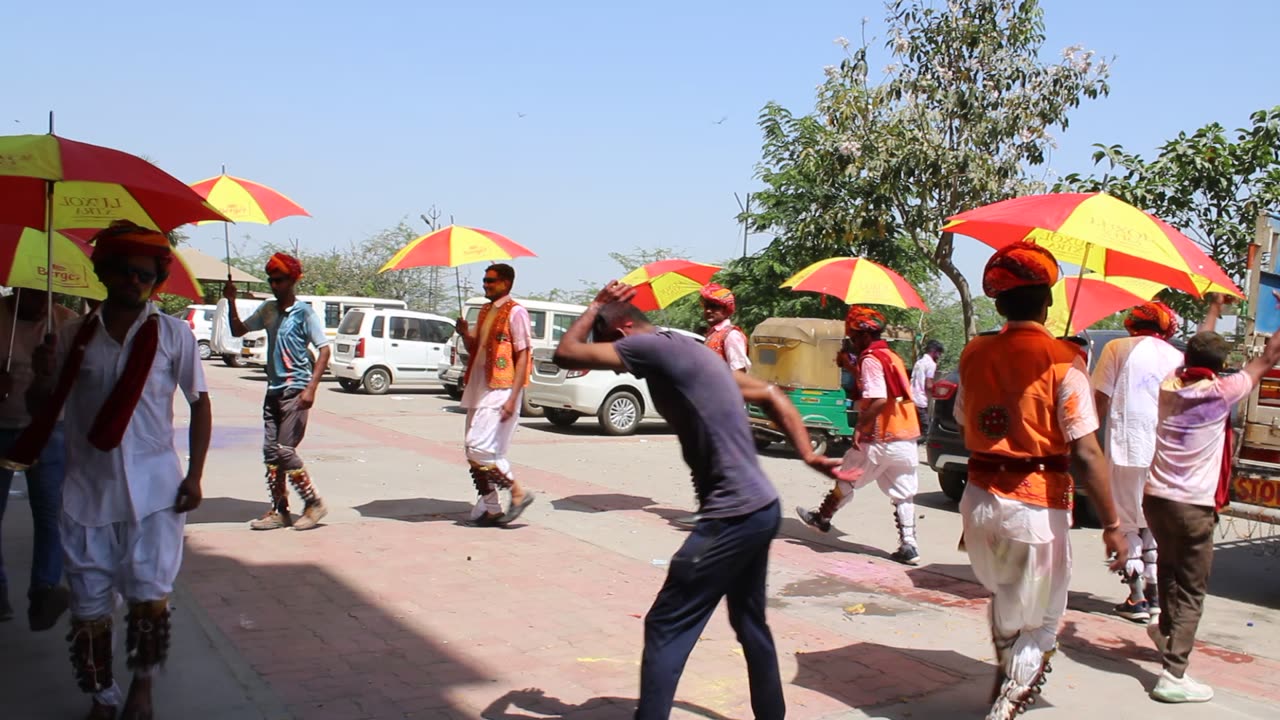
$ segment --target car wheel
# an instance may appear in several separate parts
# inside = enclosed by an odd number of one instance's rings
[[[339,378],[338,382],[343,389],[348,392],[355,392],[359,390],[361,386],[361,381],[343,378]]]
[[[642,416],[642,408],[639,400],[632,392],[625,390],[620,390],[609,395],[601,406],[598,415],[598,419],[606,434],[616,436],[622,436],[634,434]]]
[[[545,408],[545,418],[552,424],[559,427],[568,427],[574,424],[578,420],[580,416],[576,411],[552,408]]]
[[[246,367],[246,363],[240,355],[232,354],[223,354],[222,360],[226,366],[234,368],[242,368]]]
[[[962,498],[967,481],[967,473],[956,471],[943,470],[938,473],[939,484],[944,495],[954,501],[959,502]]]
[[[521,417],[530,418],[538,418],[543,417],[545,413],[545,409],[540,406],[531,403],[527,395],[523,395],[522,400]]]
[[[199,356],[202,361],[210,360],[213,354],[212,350],[208,342],[198,342],[198,348]]]
[[[463,388],[460,382],[445,385],[445,391],[449,398],[455,401],[461,400],[463,393]]]
[[[1078,527],[1097,528],[1101,526],[1095,510],[1089,498],[1080,494],[1076,494],[1073,509],[1073,526]]]
[[[382,395],[388,393],[391,383],[391,378],[387,370],[380,368],[372,368],[365,373],[363,377],[363,385],[367,393],[373,395]]]
[[[754,443],[757,451],[764,451],[768,449],[772,446],[773,442],[771,439],[761,436],[754,436]]]

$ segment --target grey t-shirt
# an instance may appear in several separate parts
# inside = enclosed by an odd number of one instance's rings
[[[742,396],[727,364],[716,354],[689,337],[668,332],[625,337],[614,345],[628,372],[646,380],[656,409],[674,429],[679,439],[685,461],[691,469],[702,516],[710,518],[724,518],[745,515],[760,509],[777,500],[777,492],[760,467]]]

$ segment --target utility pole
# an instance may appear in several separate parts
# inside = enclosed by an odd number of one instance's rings
[[[428,304],[432,312],[438,312],[438,292],[440,285],[440,267],[432,266],[429,271],[429,279]],[[429,232],[435,232],[439,227],[438,221],[442,214],[434,204],[425,214],[420,214],[420,217],[427,226]]]
[[[742,257],[745,258],[748,254],[749,215],[752,197],[751,193],[746,193],[745,202],[735,191],[734,195],[740,207],[743,230],[743,246]]]

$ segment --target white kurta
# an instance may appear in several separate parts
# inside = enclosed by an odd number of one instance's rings
[[[79,375],[65,406],[67,465],[61,533],[67,560],[66,571],[72,595],[72,615],[78,618],[94,618],[111,613],[116,590],[131,601],[158,600],[169,594],[181,564],[184,516],[173,511],[178,489],[185,475],[174,444],[173,399],[178,388],[189,402],[195,402],[207,388],[194,336],[184,322],[161,313],[150,303],[129,330],[122,346],[101,325],[88,345]],[[89,428],[122,374],[138,330],[150,315],[158,316],[159,342],[150,375],[119,447],[105,453],[95,448],[88,441]],[[64,354],[84,322],[102,323],[98,312],[68,323],[60,333],[59,349]]]

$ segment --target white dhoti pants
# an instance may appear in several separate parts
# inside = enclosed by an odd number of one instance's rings
[[[495,466],[508,477],[515,479],[507,454],[519,421],[519,410],[504,422],[501,415],[501,406],[472,408],[468,410],[466,425],[465,444],[467,460],[472,463]],[[487,512],[502,512],[496,488],[478,500],[471,513],[472,520]]]
[[[875,482],[890,499],[894,509],[901,542],[912,545],[916,545],[915,530],[915,511],[914,498],[918,491],[918,447],[914,441],[892,441],[894,442],[866,443],[858,448],[852,448],[844,455],[841,471],[854,475],[853,481],[838,481],[836,485],[841,497],[837,508],[842,507],[852,499],[854,491]]]
[[[971,483],[966,488],[960,507],[964,525],[964,541],[976,577],[992,594],[990,620],[993,637],[1005,672],[1016,684],[1029,685],[1034,681],[1045,654],[1055,647],[1059,626],[1066,610],[1071,567],[1071,550],[1069,540],[1070,515],[1068,511],[1032,507],[1016,501],[998,497]]]
[[[111,615],[114,611],[116,593],[122,595],[127,602],[144,602],[164,599],[170,595],[181,565],[186,515],[166,509],[151,514],[137,522],[122,522],[94,527],[82,525],[64,513],[60,525],[65,561],[65,570],[71,597],[70,610],[74,619],[88,620]]]
[[[1132,584],[1140,582],[1154,586],[1157,581],[1158,550],[1154,537],[1148,528],[1143,509],[1144,490],[1150,473],[1150,467],[1135,467],[1109,464],[1113,497],[1121,530],[1124,535],[1127,547],[1127,554],[1124,573]]]

